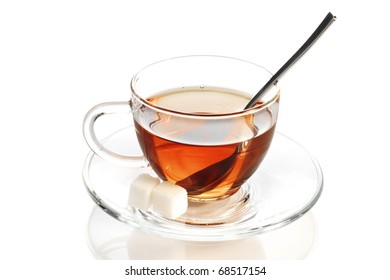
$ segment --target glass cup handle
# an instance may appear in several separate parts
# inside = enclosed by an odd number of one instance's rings
[[[83,129],[84,137],[87,143],[93,152],[103,159],[112,163],[127,167],[136,167],[147,166],[143,156],[134,156],[124,155],[118,154],[105,148],[102,143],[100,143],[96,136],[94,126],[95,123],[98,118],[104,115],[113,114],[132,114],[131,108],[129,102],[108,102],[106,103],[102,103],[95,106],[89,110],[84,119],[83,125]]]

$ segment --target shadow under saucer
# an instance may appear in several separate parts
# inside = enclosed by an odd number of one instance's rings
[[[208,260],[237,259],[260,260],[271,259],[290,260],[303,259],[309,254],[316,242],[318,234],[315,218],[310,211],[299,219],[281,228],[268,232],[243,239],[227,241],[193,241],[179,240],[146,233],[137,228],[119,221],[106,214],[100,207],[94,206],[89,219],[87,229],[87,241],[92,252],[97,259],[121,260],[166,260],[170,259],[181,260]]]

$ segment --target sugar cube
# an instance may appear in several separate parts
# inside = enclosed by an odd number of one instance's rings
[[[128,200],[128,206],[137,208],[144,211],[148,210],[152,203],[152,191],[161,181],[157,178],[153,177],[148,174],[141,174],[131,183],[130,188]]]
[[[155,187],[152,191],[153,209],[165,217],[171,219],[176,219],[187,211],[188,203],[187,195],[187,191],[183,188],[168,181],[165,181]]]

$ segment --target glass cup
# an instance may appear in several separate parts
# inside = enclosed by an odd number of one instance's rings
[[[276,84],[253,108],[243,110],[247,103],[269,79],[272,75],[264,68],[249,62],[232,58],[217,56],[186,56],[166,60],[149,65],[136,74],[131,81],[131,101],[102,103],[92,108],[85,116],[83,128],[85,140],[93,151],[103,159],[122,166],[137,167],[145,166],[145,161],[162,180],[167,180],[186,188],[190,201],[206,201],[223,199],[232,195],[246,182],[257,169],[266,155],[272,141],[278,114],[280,90]],[[95,121],[104,114],[128,114],[133,118],[135,130],[143,155],[130,156],[117,154],[103,146],[96,137],[94,127]]]

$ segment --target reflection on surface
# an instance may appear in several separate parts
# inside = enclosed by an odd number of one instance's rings
[[[107,214],[96,205],[91,214],[88,224],[87,233],[89,246],[97,259],[114,259],[119,260],[130,259],[134,260],[201,259],[215,259],[219,260],[226,259],[281,259],[285,260],[304,259],[312,249],[317,237],[317,228],[313,214],[309,212],[296,221],[286,226],[273,231],[248,238],[240,240],[213,242],[182,241],[150,234],[116,220]]]

